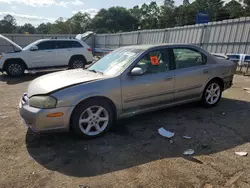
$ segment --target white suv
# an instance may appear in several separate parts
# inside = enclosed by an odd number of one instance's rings
[[[11,76],[20,76],[24,74],[25,70],[30,71],[30,70],[35,71],[47,70],[59,68],[69,68],[73,69],[78,68],[83,68],[86,64],[90,64],[93,60],[92,49],[84,42],[80,40],[71,38],[67,39],[52,38],[50,39],[44,39],[36,41],[23,48],[7,38],[1,35],[0,37],[6,40],[10,43],[17,49],[13,52],[7,53],[3,53],[0,57],[0,72],[5,72]]]

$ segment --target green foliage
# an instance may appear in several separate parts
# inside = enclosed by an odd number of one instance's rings
[[[0,22],[0,33],[23,33],[27,32],[31,33],[48,34],[76,34],[83,33],[90,30],[100,33],[106,33],[123,32],[141,29],[148,29],[167,28],[171,27],[195,24],[195,19],[197,11],[207,11],[210,16],[210,21],[218,21],[226,19],[237,18],[246,16],[250,16],[250,0],[232,0],[226,3],[222,0],[197,0],[193,1],[187,0],[183,0],[183,4],[179,6],[175,6],[174,0],[162,0],[162,5],[158,4],[154,1],[140,5],[134,6],[133,8],[129,9],[117,6],[106,9],[101,9],[92,19],[88,13],[79,12],[68,19],[59,18],[53,23],[42,23],[36,28],[28,23],[22,26],[17,26],[15,18],[10,15],[6,15]]]

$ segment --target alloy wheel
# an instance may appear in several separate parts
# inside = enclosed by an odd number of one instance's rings
[[[205,98],[208,104],[212,105],[216,103],[220,98],[221,94],[221,89],[219,85],[220,84],[213,82],[215,83],[211,83],[208,87],[205,94]]]
[[[82,132],[87,135],[90,136],[95,136],[101,133],[105,130],[108,125],[109,121],[109,115],[106,109],[100,106],[92,106],[88,108],[81,114],[79,121],[79,126]]]
[[[10,74],[16,76],[14,75],[18,75],[22,74],[22,67],[18,64],[11,64],[8,68],[8,70]]]
[[[79,68],[83,68],[84,66],[83,62],[80,60],[75,60],[73,63],[73,68],[75,69]]]

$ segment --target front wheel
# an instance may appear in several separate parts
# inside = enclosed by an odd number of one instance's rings
[[[9,62],[6,66],[5,70],[9,76],[16,77],[22,76],[24,74],[25,68],[23,64],[24,63],[21,63],[17,61],[16,62],[12,61],[14,62]]]
[[[222,88],[221,84],[217,81],[215,80],[213,80],[209,82],[205,88],[203,94],[202,98],[202,102],[205,106],[209,107],[213,107],[213,106],[217,105],[221,98],[222,94]]]
[[[113,123],[113,112],[109,104],[104,101],[98,100],[88,100],[78,105],[75,109],[72,116],[71,123],[72,128],[75,133],[87,139],[98,137],[104,134],[109,130]]]

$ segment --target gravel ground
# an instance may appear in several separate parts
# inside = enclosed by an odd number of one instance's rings
[[[59,187],[67,187],[71,188],[78,187],[93,188],[98,187],[102,188],[121,187],[168,187],[172,188],[177,187],[187,188],[192,187],[202,187],[206,188],[219,187],[250,187],[250,157],[241,157],[236,155],[234,151],[245,151],[250,152],[250,94],[243,90],[244,87],[250,87],[250,77],[235,76],[234,86],[223,94],[223,99],[217,107],[210,109],[206,109],[194,104],[190,104],[145,114],[119,122],[113,131],[103,137],[93,140],[82,140],[69,133],[35,135],[26,129],[19,116],[18,107],[20,96],[25,92],[30,81],[39,75],[27,75],[23,78],[10,78],[5,75],[0,75],[0,102],[1,106],[0,113],[0,184],[0,188],[21,187],[40,187],[44,188]],[[176,133],[172,143],[167,139],[160,136],[157,131],[160,126]],[[184,157],[182,153],[186,149],[192,149],[196,151],[194,157]],[[192,140],[186,140],[181,137],[185,135],[191,136]]]

